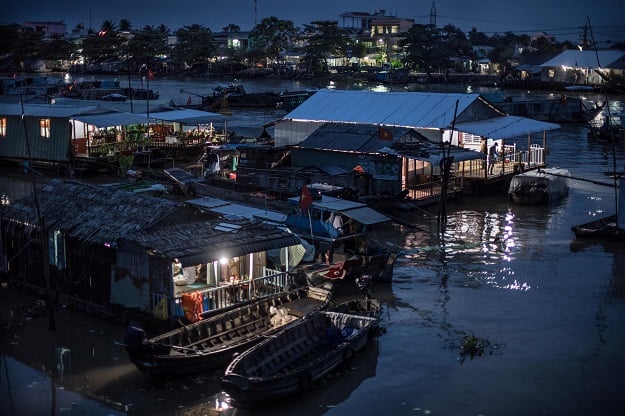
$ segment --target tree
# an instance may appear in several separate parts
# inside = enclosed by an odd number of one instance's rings
[[[212,37],[212,33],[210,29],[198,24],[195,24],[178,29],[175,33],[177,37],[178,41],[173,52],[174,60],[182,66],[190,67],[196,65],[205,65],[216,49],[216,45]]]
[[[131,30],[131,24],[129,20],[127,19],[121,19],[120,22],[119,27],[119,31],[128,32]]]
[[[468,38],[472,45],[477,46],[477,45],[486,46],[493,46],[492,43],[491,38],[486,35],[486,34],[482,32],[478,32],[476,28],[474,26],[469,33]]]
[[[441,36],[440,30],[432,25],[414,24],[408,31],[405,38],[399,42],[400,46],[405,48],[406,54],[405,63],[406,67],[414,70],[426,72],[430,76],[434,71],[447,70],[451,64],[449,52],[446,48]]]
[[[76,45],[69,40],[61,37],[54,37],[48,41],[43,43],[41,50],[41,55],[44,59],[49,60],[69,60],[73,56],[76,51]]]
[[[328,57],[332,55],[346,57],[348,50],[351,50],[352,44],[351,39],[338,29],[338,22],[334,21],[314,21],[306,30],[315,34],[308,38],[308,45],[304,48],[306,55],[306,59],[311,69],[316,68],[323,68],[325,73],[328,71]],[[319,64],[323,61],[323,65]]]
[[[273,16],[264,19],[254,27],[249,36],[250,41],[255,55],[269,59],[276,59],[280,53],[288,48],[292,38],[298,33],[292,21],[281,20]]]
[[[82,53],[85,59],[90,62],[99,62],[107,60],[107,59],[116,58],[123,52],[122,45],[125,41],[118,34],[116,30],[116,26],[111,20],[107,20],[102,23],[100,30],[97,34],[92,34],[83,39],[82,44]]]
[[[30,70],[29,65],[30,63],[35,61],[40,55],[43,42],[43,33],[29,30],[28,30],[21,33],[13,47],[13,62],[21,67],[25,70]]]
[[[150,62],[160,55],[165,55],[169,52],[169,48],[167,46],[167,35],[158,29],[151,26],[146,26],[140,31],[135,33],[134,37],[127,42],[126,48],[127,56],[135,66],[140,66],[143,64]]]
[[[221,29],[223,30],[221,31],[228,33],[237,33],[241,31],[240,27],[238,25],[234,24],[229,24]]]

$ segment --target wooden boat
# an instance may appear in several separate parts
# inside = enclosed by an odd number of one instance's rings
[[[617,227],[617,215],[611,215],[586,223],[574,226],[571,228],[577,238],[587,238],[606,239],[620,241],[625,241],[625,229]]]
[[[130,326],[126,335],[125,346],[130,359],[141,371],[154,376],[180,376],[198,373],[225,367],[232,360],[233,354],[242,352],[268,336],[277,332],[287,323],[327,306],[331,299],[332,293],[331,284],[324,287],[304,287],[262,298],[232,309],[151,338],[146,338],[144,329]]]
[[[354,359],[356,353],[362,349],[377,333],[379,322],[377,318],[326,311],[319,311],[287,326],[277,334],[262,341],[233,359],[226,369],[221,383],[223,390],[231,396],[234,405],[244,407],[279,400],[310,389],[321,380]]]
[[[546,204],[551,203],[563,198],[568,195],[570,172],[565,169],[559,169],[547,168],[549,169],[534,170],[515,175],[511,180],[508,193],[510,199],[516,203],[525,205]]]
[[[336,198],[325,195],[312,195],[305,186],[301,196],[289,198],[289,211],[285,223],[295,233],[315,247],[317,262],[300,265],[311,281],[351,279],[363,275],[370,275],[374,280],[391,281],[395,261],[398,255],[372,238],[372,231],[375,226],[391,222],[391,218],[359,202]],[[302,205],[302,200],[308,201],[306,205]]]

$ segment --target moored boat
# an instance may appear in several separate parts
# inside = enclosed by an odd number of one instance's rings
[[[233,359],[226,369],[222,381],[222,387],[231,397],[235,405],[243,407],[252,406],[285,398],[310,389],[330,374],[353,360],[358,352],[376,335],[379,328],[379,320],[371,317],[326,311],[318,311],[297,322],[290,324],[277,334],[262,341]]]
[[[259,342],[267,336],[279,331],[287,323],[307,315],[328,305],[332,295],[331,284],[324,287],[303,287],[255,300],[232,309],[150,338],[145,337],[144,329],[132,326],[128,328],[125,345],[129,358],[142,372],[155,376],[180,376],[194,374],[225,367],[231,361],[233,354],[241,352]]]
[[[313,195],[305,185],[301,196],[289,198],[289,212],[285,222],[290,229],[315,247],[317,261],[307,264],[300,264],[304,271],[312,282],[323,280],[340,280],[345,278],[354,279],[365,274],[379,281],[391,281],[397,253],[384,246],[373,238],[373,230],[376,225],[392,222],[391,218],[361,203],[332,197],[325,195]]]
[[[508,192],[510,199],[516,203],[526,205],[545,204],[557,201],[568,195],[570,173],[567,169],[548,168],[546,169],[534,170],[515,175],[511,180]]]
[[[598,115],[603,106],[594,101],[571,95],[561,94],[561,95],[510,97],[504,97],[494,94],[484,94],[496,107],[510,115],[525,117],[543,121],[559,123],[582,123],[590,121]]]
[[[617,222],[617,215],[610,215],[599,219],[582,224],[576,225],[571,228],[577,238],[592,238],[625,241],[625,229],[618,227]]]

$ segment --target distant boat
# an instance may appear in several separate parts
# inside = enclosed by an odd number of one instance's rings
[[[577,238],[582,239],[593,239],[621,241],[625,242],[625,211],[623,208],[625,205],[625,192],[622,191],[625,184],[625,178],[620,178],[617,197],[617,214],[607,216],[585,223],[573,226],[571,229]]]
[[[511,179],[508,193],[511,200],[516,203],[525,205],[548,204],[559,200],[568,195],[570,172],[565,169],[546,168],[548,169],[533,170],[516,175]]]
[[[574,123],[581,123],[588,122],[596,117],[600,113],[602,106],[594,101],[579,97],[565,94],[544,96],[539,95],[522,97],[505,97],[500,94],[481,94],[488,100],[499,109],[511,115],[535,119],[542,121],[561,123],[573,122]]]

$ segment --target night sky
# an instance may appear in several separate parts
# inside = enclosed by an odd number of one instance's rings
[[[26,21],[64,21],[70,29],[81,23],[98,30],[103,21],[110,20],[117,24],[122,19],[128,19],[134,29],[140,29],[147,25],[156,26],[163,24],[173,30],[192,24],[202,24],[216,33],[229,24],[236,24],[243,30],[249,30],[265,17],[274,16],[286,20],[292,20],[298,26],[317,20],[338,20],[341,13],[348,11],[374,12],[379,9],[385,9],[387,14],[414,19],[416,23],[426,24],[430,22],[431,0],[387,0],[376,2],[357,0],[315,0],[311,1],[281,0],[257,0],[255,8],[255,0],[184,0],[180,1],[144,0],[111,0],[97,1],[75,0],[30,0],[26,2],[12,1],[3,1],[0,24],[19,23]],[[589,18],[596,41],[625,41],[625,0],[611,0],[596,2],[577,0],[560,1],[538,0],[511,1],[507,0],[435,0],[437,27],[450,23],[466,31],[474,28],[489,35],[510,31],[519,34],[531,34],[543,31],[555,36],[558,41],[569,40],[575,41],[580,38],[581,30]]]

